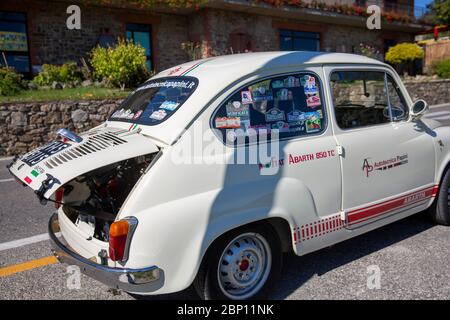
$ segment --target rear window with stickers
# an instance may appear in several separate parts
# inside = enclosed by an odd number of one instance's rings
[[[145,125],[156,125],[163,122],[176,112],[195,90],[198,84],[198,79],[191,77],[168,77],[149,81],[135,90],[112,114],[108,120],[111,121],[118,121],[127,122]]]
[[[240,141],[248,142],[250,137],[264,135],[269,138],[276,128],[279,138],[299,136],[310,134],[316,134],[322,132],[325,127],[324,108],[322,92],[318,75],[305,72],[290,75],[273,77],[242,88],[234,94],[217,110],[212,119],[212,126],[220,132],[225,144],[235,144]]]

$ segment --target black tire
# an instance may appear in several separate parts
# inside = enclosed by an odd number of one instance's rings
[[[257,223],[239,228],[228,232],[217,239],[211,246],[204,257],[196,278],[193,283],[193,287],[201,299],[208,300],[234,300],[233,297],[227,296],[221,288],[218,272],[219,264],[225,249],[229,246],[231,241],[243,235],[252,233],[265,239],[270,248],[271,261],[267,278],[264,283],[260,282],[260,289],[250,296],[243,299],[261,299],[267,296],[270,291],[278,280],[281,273],[282,263],[282,251],[281,242],[275,230],[268,223]],[[242,298],[235,298],[237,300]]]
[[[450,194],[449,190],[450,186],[450,171],[448,168],[444,175],[440,184],[436,198],[432,205],[428,210],[429,213],[432,219],[435,223],[443,225],[448,226],[450,225],[450,217],[449,198]]]

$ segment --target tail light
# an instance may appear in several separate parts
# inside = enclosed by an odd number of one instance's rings
[[[137,225],[137,219],[132,217],[112,223],[109,230],[109,256],[111,260],[116,261],[123,261],[127,260],[127,253],[129,242],[132,236]]]
[[[64,187],[61,187],[57,189],[55,193],[55,202],[54,204],[56,209],[58,209],[60,206],[60,204],[62,201],[64,193]]]

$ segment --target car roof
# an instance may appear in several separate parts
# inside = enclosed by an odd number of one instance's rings
[[[201,78],[204,71],[220,72],[224,76],[232,74],[237,75],[238,72],[241,76],[265,69],[280,68],[287,68],[291,66],[308,65],[341,64],[358,64],[388,66],[377,60],[360,55],[343,53],[322,52],[300,51],[279,51],[277,52],[263,52],[236,54],[220,56],[193,61],[170,68],[159,73],[156,77],[171,76],[193,76]]]
[[[313,52],[306,52],[296,51],[294,52],[271,52],[249,53],[221,56],[188,62],[165,70],[152,77],[151,80],[166,77],[173,77],[182,80],[184,76],[194,77],[198,79],[198,86],[183,106],[166,121],[160,125],[152,126],[142,126],[143,132],[165,143],[170,144],[179,136],[190,122],[207,106],[228,88],[240,80],[245,80],[249,75],[268,74],[273,70],[274,74],[282,72],[290,72],[292,68],[301,68],[308,65],[320,66],[326,64],[347,64],[388,66],[381,62],[359,55],[339,53]]]

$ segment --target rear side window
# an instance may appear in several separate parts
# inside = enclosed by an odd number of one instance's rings
[[[212,121],[212,126],[221,136],[224,142],[228,144],[235,144],[239,141],[249,142],[251,137],[264,135],[269,139],[274,130],[278,130],[279,138],[294,137],[320,133],[325,129],[325,110],[321,84],[317,75],[305,72],[269,78],[243,87],[236,92],[221,105],[213,116]]]
[[[195,90],[198,84],[198,79],[191,77],[169,77],[152,80],[137,88],[113,113],[108,120],[126,122],[147,125],[156,125],[165,121],[181,107]]]

